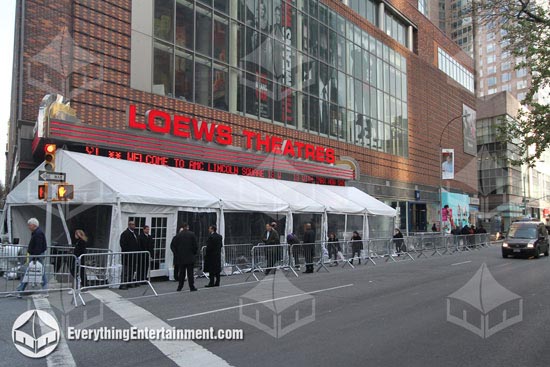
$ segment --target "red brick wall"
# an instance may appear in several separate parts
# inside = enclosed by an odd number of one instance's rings
[[[71,82],[72,88],[84,92],[72,97],[72,105],[84,122],[105,127],[126,129],[126,110],[130,102],[137,105],[138,115],[151,108],[157,108],[173,113],[177,112],[199,115],[206,119],[215,119],[231,124],[236,133],[245,128],[334,148],[338,156],[352,156],[360,163],[361,175],[366,175],[418,184],[439,185],[439,155],[438,140],[444,126],[451,118],[461,115],[463,102],[475,108],[474,96],[468,92],[437,69],[436,60],[436,45],[440,45],[469,68],[473,66],[472,61],[425,17],[416,10],[416,1],[396,0],[390,2],[420,29],[416,34],[416,54],[411,52],[348,8],[336,0],[321,0],[407,57],[409,130],[409,158],[403,158],[320,137],[162,96],[141,92],[130,88],[130,40],[131,0],[65,0],[61,1],[47,1],[43,7],[39,1],[28,1],[29,13],[33,15],[27,26],[29,32],[24,57],[29,58],[36,54],[65,27],[69,27],[76,44],[98,59],[74,73]],[[451,186],[472,193],[477,191],[477,173],[475,157],[463,154],[462,129],[460,121],[455,121],[443,135],[443,148],[454,148],[456,153],[456,171],[463,171],[460,182],[454,180]],[[37,111],[37,107],[44,92],[29,86],[24,95],[25,117],[34,121]],[[82,87],[87,82],[101,76],[101,84]],[[67,15],[56,16],[62,14],[74,13],[74,23]]]

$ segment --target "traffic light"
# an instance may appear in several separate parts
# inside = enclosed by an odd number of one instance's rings
[[[48,196],[48,184],[46,183],[44,184],[40,184],[38,187],[38,199],[41,200],[46,200]]]
[[[66,183],[62,184],[58,184],[57,186],[56,195],[56,200],[61,201],[71,200],[74,199],[74,185],[70,184],[64,184]]]
[[[54,172],[55,170],[55,160],[56,150],[57,148],[55,144],[46,144],[44,148],[45,152],[44,160],[45,162],[45,170],[49,172]]]

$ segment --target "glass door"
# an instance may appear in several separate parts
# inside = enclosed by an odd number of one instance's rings
[[[169,218],[173,215],[141,215],[137,216],[128,215],[128,221],[133,220],[136,225],[137,236],[143,233],[143,229],[146,225],[150,227],[150,233],[154,241],[154,247],[152,255],[150,268],[151,272],[151,277],[162,276],[168,276],[168,269],[172,266],[171,261],[168,265],[167,256],[167,248],[169,245],[167,237],[170,231],[174,232],[174,230],[169,227]]]

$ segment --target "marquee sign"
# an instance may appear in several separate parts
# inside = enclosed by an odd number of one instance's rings
[[[175,137],[200,141],[213,142],[222,145],[229,146],[233,144],[233,134],[232,127],[228,125],[210,123],[187,116],[176,114],[172,115],[164,111],[153,109],[146,112],[144,121],[138,121],[136,115],[136,105],[130,105],[128,116],[128,125],[131,129],[148,130],[157,134],[169,134]],[[286,157],[299,158],[315,162],[331,164],[335,163],[335,153],[333,149],[288,139],[284,140],[280,137],[263,134],[243,129],[242,133],[246,139],[246,149],[266,153],[272,153]]]
[[[299,182],[338,186],[345,186],[345,180],[331,177],[313,176],[298,172],[284,172],[281,167],[273,162],[272,167],[265,167],[272,164],[266,161],[266,165],[258,167],[248,167],[236,164],[231,164],[207,162],[196,160],[179,158],[133,151],[126,151],[111,149],[100,148],[95,146],[88,146],[71,145],[70,150],[97,156],[102,156],[114,159],[126,160],[150,164],[159,165],[203,171],[266,178],[271,178],[275,179]]]

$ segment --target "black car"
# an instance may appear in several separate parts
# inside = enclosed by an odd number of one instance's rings
[[[505,240],[502,245],[502,255],[505,259],[510,255],[524,255],[533,256],[537,259],[543,252],[545,256],[549,256],[549,250],[550,244],[548,238],[548,232],[543,223],[534,221],[523,221],[512,223]]]

